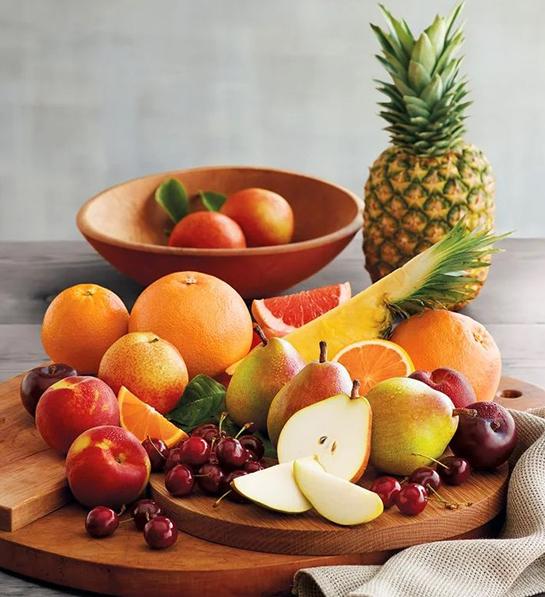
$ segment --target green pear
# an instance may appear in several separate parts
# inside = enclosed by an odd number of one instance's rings
[[[271,403],[267,419],[267,426],[269,438],[276,445],[281,431],[288,419],[296,412],[307,406],[341,393],[350,394],[352,387],[352,381],[348,372],[344,366],[339,363],[327,362],[327,345],[323,340],[320,344],[320,354],[319,361],[314,361],[308,364],[278,392]]]
[[[458,418],[452,402],[448,396],[431,388],[424,383],[414,379],[401,377],[389,379],[378,384],[368,392],[367,398],[371,406],[373,419],[371,445],[371,461],[374,466],[384,472],[397,475],[408,475],[419,467],[429,465],[433,459],[441,456],[452,438],[458,426]]]
[[[226,397],[226,408],[231,418],[241,426],[251,421],[259,431],[267,432],[267,416],[271,402],[280,389],[289,381],[305,366],[305,362],[296,349],[288,341],[273,337],[268,340],[257,325],[255,330],[261,337],[262,345],[256,346],[244,360],[237,367],[228,386]]]

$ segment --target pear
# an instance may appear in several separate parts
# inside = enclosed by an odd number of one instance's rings
[[[379,495],[353,483],[326,472],[315,466],[313,459],[307,458],[293,461],[293,474],[298,487],[317,512],[328,520],[340,525],[354,525],[369,522],[382,514],[383,510],[383,503]]]
[[[457,411],[449,397],[418,380],[398,377],[389,379],[378,384],[368,392],[367,397],[373,411],[373,420],[371,460],[375,467],[389,474],[408,475],[417,468],[431,464],[433,458],[438,458],[442,455],[457,429],[458,423]]]
[[[356,379],[350,396],[344,393],[317,402],[298,411],[288,419],[281,432],[278,440],[277,451],[279,462],[287,462],[310,456],[315,457],[325,471],[347,480],[357,481],[362,475],[368,463],[370,451],[372,414],[370,405],[366,399],[358,396],[359,383]]]
[[[319,361],[314,361],[308,364],[280,390],[273,400],[268,413],[267,424],[269,438],[276,445],[281,431],[287,420],[296,412],[307,406],[340,393],[350,393],[352,386],[352,381],[348,372],[344,366],[339,363],[327,361],[327,343],[321,340]]]
[[[290,380],[305,366],[305,362],[294,347],[286,341],[280,338],[272,338],[268,339],[257,325],[255,328],[263,344],[255,347],[236,369],[229,383],[226,395],[226,408],[231,418],[241,426],[250,422],[254,423],[255,428],[263,432],[267,432],[267,415],[271,402],[280,389]]]
[[[232,481],[231,486],[234,490],[256,504],[268,509],[288,513],[301,513],[310,510],[312,506],[299,489],[294,479],[292,461],[270,467],[244,476],[237,477]],[[320,465],[314,460],[313,467],[321,470]]]

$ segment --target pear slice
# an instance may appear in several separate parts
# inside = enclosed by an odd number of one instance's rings
[[[383,510],[383,502],[377,494],[348,481],[326,472],[315,466],[312,459],[307,458],[294,461],[293,472],[295,480],[301,491],[317,512],[330,521],[340,525],[354,525],[369,522],[382,514]]]
[[[301,513],[310,510],[312,506],[299,489],[293,477],[293,463],[289,462],[270,467],[247,475],[238,477],[232,481],[231,485],[233,489],[251,501],[265,508],[286,513]],[[315,461],[311,467],[320,470],[320,465]]]
[[[357,396],[357,386],[352,395],[340,394],[315,403],[298,411],[289,418],[280,434],[277,446],[278,460],[282,463],[314,455],[325,471],[347,480],[357,481],[365,471],[370,456],[372,412],[367,399]]]

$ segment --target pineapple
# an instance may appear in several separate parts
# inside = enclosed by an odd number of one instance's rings
[[[380,114],[387,122],[392,144],[377,159],[372,166],[366,183],[363,233],[366,268],[374,282],[403,265],[413,257],[440,240],[459,222],[469,230],[491,230],[494,222],[494,200],[495,184],[490,165],[483,152],[463,140],[465,112],[471,102],[467,101],[466,81],[459,78],[460,57],[456,55],[463,40],[462,29],[454,26],[462,8],[460,3],[448,18],[437,16],[431,25],[416,40],[405,21],[396,20],[385,8],[380,6],[389,26],[389,33],[371,25],[382,47],[382,54],[377,57],[391,77],[392,82],[379,82],[379,90],[387,96],[387,101],[379,104],[382,108]],[[486,277],[488,268],[479,268],[471,273],[470,291],[465,298],[466,302],[475,297]]]

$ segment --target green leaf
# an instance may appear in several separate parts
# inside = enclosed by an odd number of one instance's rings
[[[204,423],[219,420],[219,417],[225,409],[225,395],[226,391],[223,385],[211,378],[205,375],[197,375],[187,386],[177,406],[166,417],[176,425],[185,431],[188,432],[197,426]]]
[[[155,200],[167,214],[174,223],[176,223],[186,216],[189,210],[189,202],[185,188],[178,179],[172,178],[163,182],[157,189],[155,193]]]
[[[221,208],[227,199],[225,195],[209,191],[199,191],[200,198],[203,204],[208,211],[218,212]]]

